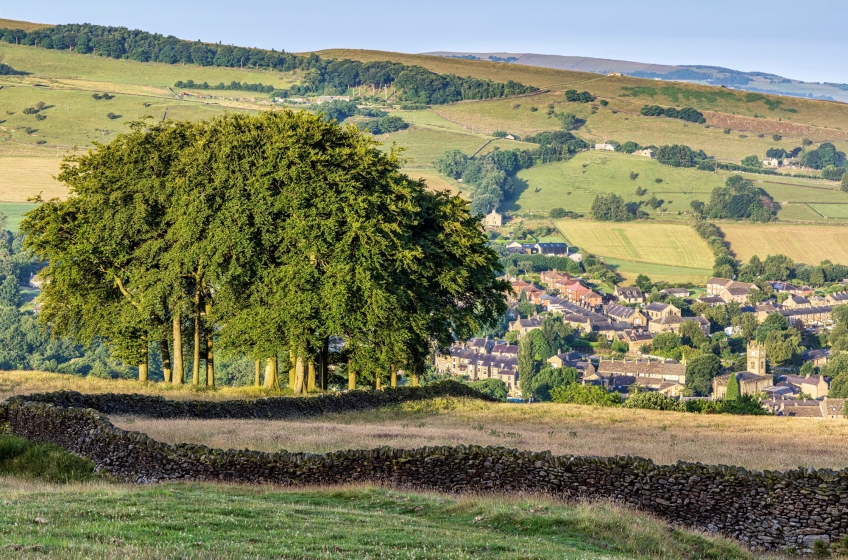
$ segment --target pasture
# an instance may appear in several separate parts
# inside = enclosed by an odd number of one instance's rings
[[[828,218],[848,220],[848,201],[841,204],[814,204],[810,205],[812,209]]]
[[[394,490],[366,486],[290,489],[188,483],[139,486],[102,482],[60,485],[4,478],[0,484],[0,497],[7,506],[0,511],[0,524],[16,529],[0,534],[0,546],[18,558],[96,558],[106,560],[132,558],[144,560],[182,558],[212,559],[301,558],[368,559],[401,558],[437,560],[479,558],[508,559],[525,558],[581,560],[589,558],[655,560],[676,560],[680,558],[720,558],[730,560],[766,558],[749,552],[733,541],[688,530],[672,529],[652,517],[610,504],[569,504],[539,496],[462,496]]]
[[[10,231],[17,231],[19,224],[23,218],[23,214],[36,207],[33,204],[24,202],[25,203],[15,202],[11,203],[5,202],[0,202],[0,212],[7,217],[6,228]]]
[[[623,223],[605,223],[582,220],[560,220],[555,224],[570,245],[575,245],[582,251],[601,256],[621,274],[631,280],[641,273],[646,274],[656,281],[661,279],[673,282],[704,282],[709,277],[714,258],[710,249],[689,224],[677,224],[639,222]]]
[[[738,260],[747,261],[752,255],[757,255],[762,259],[769,255],[784,254],[800,263],[817,264],[823,260],[830,260],[837,263],[848,263],[848,227],[829,225],[761,224],[722,223],[718,225],[725,234],[725,239]]]
[[[467,399],[442,398],[429,401],[412,402],[371,411],[329,415],[301,420],[170,420],[112,417],[113,423],[123,429],[142,432],[157,440],[170,443],[187,442],[222,448],[321,453],[336,450],[384,447],[415,448],[426,446],[472,444],[543,451],[548,450],[557,455],[630,455],[650,458],[657,463],[670,464],[680,461],[735,465],[753,469],[787,470],[803,466],[843,469],[848,457],[848,420],[824,420],[767,416],[706,415],[621,408],[607,408],[549,403],[525,404],[491,403]],[[786,433],[801,433],[806,436],[789,447],[784,445]]]
[[[662,207],[671,215],[663,217],[676,217],[677,212],[691,212],[690,202],[695,199],[707,202],[713,189],[724,184],[726,179],[724,175],[690,169],[665,166],[652,159],[634,155],[594,150],[580,153],[570,160],[538,165],[518,172],[514,196],[504,202],[502,209],[520,214],[533,213],[547,213],[551,208],[558,207],[587,215],[597,194],[613,192],[624,198],[625,202],[635,202],[646,201],[653,195],[663,202]],[[635,194],[638,186],[647,192],[640,197]],[[643,210],[656,215],[656,210],[643,205]],[[639,174],[635,180],[630,179],[630,172]]]

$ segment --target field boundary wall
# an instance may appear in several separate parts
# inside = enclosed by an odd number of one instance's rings
[[[606,499],[650,513],[673,525],[700,529],[737,539],[753,549],[809,552],[816,540],[833,541],[848,533],[848,470],[804,469],[782,472],[751,472],[742,468],[688,463],[661,466],[642,458],[554,456],[550,453],[475,446],[431,447],[409,450],[389,448],[339,451],[322,454],[220,450],[189,444],[170,445],[156,441],[143,434],[125,431],[113,426],[107,417],[91,409],[63,408],[48,404],[16,402],[0,406],[0,420],[8,432],[37,442],[52,443],[94,462],[97,470],[129,482],[145,484],[167,481],[213,481],[291,486],[372,483],[402,488],[462,492],[541,493],[564,498]]]

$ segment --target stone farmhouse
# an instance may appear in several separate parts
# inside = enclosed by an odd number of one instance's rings
[[[606,316],[615,321],[629,323],[634,326],[643,327],[647,326],[648,321],[646,316],[642,314],[639,310],[633,307],[624,306],[614,303],[610,303],[603,309]]]
[[[673,305],[659,302],[653,302],[642,308],[644,312],[652,322],[670,316],[680,316],[682,311]]]
[[[668,315],[659,319],[650,321],[648,325],[648,329],[651,333],[658,334],[664,332],[678,332],[683,324],[690,321],[697,323],[702,332],[706,335],[710,335],[710,324],[708,320],[701,316],[691,317],[683,317],[676,315]]]
[[[494,209],[490,213],[483,218],[484,226],[488,228],[494,228],[501,227],[503,223],[503,216]]]

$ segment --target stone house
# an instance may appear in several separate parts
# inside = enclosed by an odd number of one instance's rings
[[[746,303],[748,294],[751,292],[759,289],[756,285],[749,283],[737,282],[730,279],[716,278],[714,277],[709,280],[706,285],[708,295],[721,297],[726,302],[735,301],[738,303]]]
[[[689,290],[685,288],[667,288],[659,291],[658,293],[673,297],[686,298],[689,296]]]
[[[659,302],[653,302],[643,307],[643,311],[651,321],[674,315],[675,316],[680,316],[682,311],[673,305]]]
[[[717,400],[726,398],[727,386],[730,375],[736,375],[740,390],[740,395],[757,395],[761,393],[768,387],[772,386],[772,376],[768,375],[760,375],[747,371],[729,374],[719,375],[713,379],[713,398]]]
[[[534,247],[536,253],[549,256],[563,256],[568,254],[568,247],[566,243],[536,243]]]
[[[810,362],[817,367],[821,367],[827,364],[831,356],[831,349],[814,349],[806,350],[802,355],[802,360],[805,362]]]
[[[649,390],[659,391],[669,396],[678,396],[685,385],[685,365],[675,362],[665,362],[601,360],[596,369],[596,375],[603,380],[606,387],[611,389],[626,390],[636,382]]]
[[[540,281],[546,284],[550,288],[555,287],[556,282],[563,280],[568,280],[572,278],[566,273],[561,273],[555,270],[547,270],[540,273]]]
[[[534,317],[530,317],[526,319],[519,319],[509,324],[509,331],[518,331],[522,336],[533,330],[540,329],[543,321],[541,317],[536,316]]]
[[[649,149],[642,149],[644,150],[639,150],[633,153],[636,155],[649,158],[655,158],[655,152]]]
[[[786,309],[795,309],[808,308],[812,307],[811,302],[806,297],[800,296],[792,296],[783,301],[783,307]]]
[[[503,222],[503,216],[494,209],[490,213],[484,217],[484,226],[494,228],[502,226]]]
[[[782,381],[798,389],[799,392],[808,395],[815,400],[827,396],[829,389],[829,383],[821,376],[813,376],[807,377],[796,375],[783,375]]]
[[[599,294],[591,290],[589,290],[580,294],[580,299],[581,303],[590,308],[595,308],[601,306],[603,302],[603,297]]]
[[[820,307],[811,307],[791,309],[782,309],[777,312],[787,318],[790,325],[794,326],[799,323],[805,325],[825,325],[832,322],[832,318],[831,314],[833,306],[822,306]]]
[[[614,303],[610,303],[603,309],[606,316],[616,321],[629,323],[634,326],[638,326],[642,327],[646,326],[648,322],[646,317],[637,308],[624,306]]]
[[[605,144],[595,144],[594,150],[608,151],[615,151],[615,147],[614,145],[603,143]]]
[[[848,304],[848,292],[836,292],[827,295],[826,297],[828,304],[834,306],[842,304]]]
[[[644,295],[639,287],[627,287],[615,286],[614,295],[619,302],[634,304],[644,303]]]
[[[678,332],[684,323],[691,321],[697,323],[702,332],[709,337],[710,331],[710,322],[702,316],[692,317],[683,317],[676,315],[669,315],[656,320],[651,320],[648,325],[648,330],[652,333],[657,334],[665,332]]]
[[[648,331],[632,329],[620,332],[619,335],[619,340],[627,344],[629,353],[640,353],[642,346],[649,345],[653,342],[654,334]]]

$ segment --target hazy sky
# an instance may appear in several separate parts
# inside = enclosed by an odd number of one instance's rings
[[[710,0],[698,2],[634,0],[571,1],[431,0],[424,2],[393,2],[322,0],[301,1],[267,0],[232,1],[212,0],[79,1],[59,0],[1,0],[0,18],[52,23],[85,23],[125,26],[187,39],[287,50],[293,52],[338,47],[377,49],[415,53],[440,50],[489,52],[500,51],[585,56],[670,64],[701,64],[770,72],[805,81],[848,82],[848,2],[844,0],[767,0]]]

